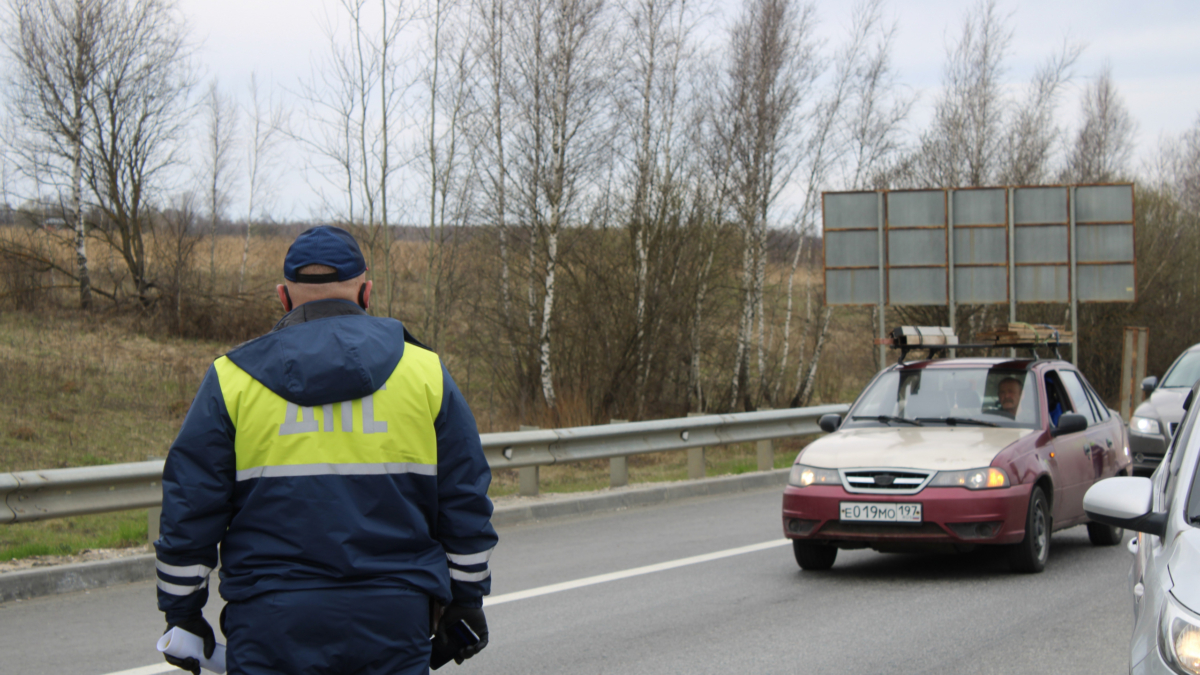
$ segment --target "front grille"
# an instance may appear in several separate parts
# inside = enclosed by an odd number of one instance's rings
[[[841,470],[844,489],[853,493],[884,494],[916,494],[931,480],[934,472],[930,472],[906,469],[855,469],[853,470]]]
[[[938,524],[928,522],[919,524],[865,523],[852,523],[830,520],[819,530],[818,534],[829,537],[840,536],[876,536],[889,537],[933,536],[951,538]]]

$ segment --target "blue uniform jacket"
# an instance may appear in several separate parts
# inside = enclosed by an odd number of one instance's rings
[[[490,523],[492,506],[486,492],[491,478],[471,411],[437,356],[411,339],[399,321],[368,316],[352,303],[331,299],[297,307],[272,332],[238,347],[219,359],[209,369],[165,462],[161,537],[156,541],[159,607],[171,622],[199,613],[207,600],[208,577],[220,558],[220,593],[228,601],[244,600],[263,593],[296,589],[402,587],[416,588],[443,602],[478,608],[491,587],[488,560],[498,538]]]

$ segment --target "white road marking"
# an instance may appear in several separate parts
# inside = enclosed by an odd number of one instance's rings
[[[746,546],[615,572],[540,587],[517,592],[484,598],[484,607],[490,607],[496,605],[633,577],[769,549],[786,545],[791,541],[785,538],[768,542]],[[173,672],[183,672],[169,664],[164,663],[110,673],[105,675],[157,675]]]
[[[554,584],[522,591],[484,598],[484,608],[505,603],[632,577],[725,558],[787,545],[791,541],[785,538],[778,540],[670,561],[622,571],[598,575],[582,579]]]
[[[174,666],[164,662],[164,663],[130,669],[106,674],[109,675],[158,675],[173,672],[180,673],[187,672]]]

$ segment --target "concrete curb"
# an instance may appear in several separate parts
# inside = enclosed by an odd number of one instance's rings
[[[784,486],[791,469],[779,469],[772,471],[645,486],[640,485],[576,497],[547,496],[521,499],[525,503],[501,504],[496,507],[492,520],[494,526],[503,527],[535,521],[661,504],[692,498]],[[109,560],[44,567],[0,574],[0,603],[155,579],[155,557],[150,554]]]
[[[155,577],[155,559],[153,555],[139,555],[108,560],[51,566],[0,574],[0,603],[71,592],[101,588],[112,585],[148,580]]]

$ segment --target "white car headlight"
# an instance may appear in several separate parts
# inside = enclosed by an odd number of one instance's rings
[[[789,478],[789,484],[798,487],[806,487],[810,485],[841,485],[841,479],[838,471],[834,469],[827,469],[807,466],[802,464],[794,464],[791,470]]]
[[[1159,626],[1159,644],[1164,659],[1172,666],[1180,672],[1200,675],[1200,617],[1188,610],[1167,592]]]
[[[1156,419],[1138,416],[1133,416],[1130,421],[1130,427],[1137,432],[1145,434],[1161,434],[1160,422]]]

